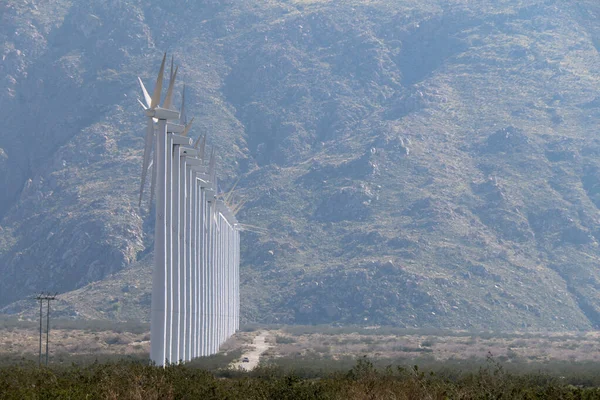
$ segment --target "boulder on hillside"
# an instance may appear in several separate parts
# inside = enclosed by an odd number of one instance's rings
[[[576,221],[569,213],[567,209],[552,208],[529,214],[528,218],[530,226],[533,229],[538,240],[542,240],[558,244],[564,244],[569,243],[578,245],[591,243],[594,240],[592,234],[585,228],[580,226]]]
[[[315,219],[324,222],[334,222],[346,220],[361,221],[366,219],[371,214],[371,204],[375,197],[371,190],[367,185],[361,184],[359,187],[346,187],[339,190],[323,200],[316,210],[314,215]]]
[[[380,135],[372,144],[372,148],[380,149],[386,152],[397,154],[400,156],[407,156],[410,154],[410,150],[409,146],[411,143],[410,139],[401,137],[396,135],[391,136],[389,135]]]
[[[520,129],[510,126],[495,132],[488,137],[483,147],[482,151],[485,153],[495,153],[504,152],[511,153],[524,151],[528,147],[529,141],[528,137]]]

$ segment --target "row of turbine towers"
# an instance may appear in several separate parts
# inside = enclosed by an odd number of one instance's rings
[[[151,320],[151,360],[157,365],[189,361],[193,358],[215,354],[226,340],[239,329],[240,301],[239,293],[240,227],[234,215],[241,206],[230,206],[231,193],[225,196],[218,193],[214,148],[208,161],[206,155],[206,134],[193,142],[188,136],[193,119],[188,123],[185,116],[185,86],[183,90],[181,112],[173,109],[173,94],[178,68],[173,69],[172,60],[168,90],[161,107],[160,103],[166,59],[165,52],[152,96],[148,92],[140,78],[138,78],[146,104],[141,101],[147,120],[139,202],[141,208],[148,170],[152,167],[150,207],[155,203],[155,235],[154,248],[155,260],[152,281]]]

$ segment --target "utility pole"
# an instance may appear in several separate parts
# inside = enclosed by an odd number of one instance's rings
[[[41,367],[41,363],[42,345],[42,320],[43,322],[42,315],[42,310],[43,300],[42,298],[43,294],[41,294],[35,298],[40,302],[40,319],[39,340],[39,357],[38,366]]]
[[[50,314],[50,302],[56,299],[57,292],[54,295],[41,293],[36,298],[40,303],[40,320],[39,343],[39,365],[41,368],[42,356],[42,345],[43,323],[43,301],[46,300],[47,302],[47,312],[46,316],[47,320],[46,335],[46,351],[45,364],[47,367],[49,360],[49,346]]]

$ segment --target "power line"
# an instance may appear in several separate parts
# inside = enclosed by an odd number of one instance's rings
[[[36,300],[40,301],[40,318],[39,341],[39,361],[38,363],[41,368],[42,358],[42,346],[43,324],[43,301],[47,301],[47,310],[46,317],[47,321],[46,334],[46,351],[45,364],[47,367],[49,360],[49,346],[50,316],[50,302],[56,299],[57,293],[53,294],[53,295],[48,293],[44,294],[43,292],[36,296]]]

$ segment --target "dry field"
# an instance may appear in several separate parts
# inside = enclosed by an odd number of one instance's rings
[[[358,328],[353,333],[351,328],[336,329],[315,327],[293,327],[274,329],[247,330],[238,333],[222,347],[222,353],[252,349],[252,342],[259,331],[266,331],[266,341],[270,347],[262,356],[263,360],[302,356],[320,357],[334,360],[345,357],[366,356],[373,359],[414,359],[426,357],[435,360],[485,358],[490,355],[500,361],[520,361],[543,362],[555,360],[570,361],[600,361],[600,333],[592,332],[533,334],[529,333],[494,334],[487,333],[473,334],[462,332],[431,334],[393,332],[393,329],[370,329]],[[50,353],[53,358],[66,354],[73,355],[97,355],[102,354],[138,356],[145,359],[149,352],[149,332],[136,329],[129,333],[122,325],[114,331],[105,326],[100,329],[94,328],[77,329],[71,328],[57,328],[50,331]],[[39,332],[34,326],[20,327],[0,325],[0,355],[25,356],[37,355],[39,343]]]
[[[555,360],[568,361],[600,361],[600,334],[596,332],[577,333],[521,334],[509,334],[493,336],[489,334],[469,334],[453,333],[449,335],[397,334],[377,334],[375,330],[371,333],[360,332],[337,334],[311,333],[298,333],[293,328],[269,332],[275,339],[275,344],[264,356],[273,358],[295,356],[318,355],[333,359],[349,356],[366,356],[372,359],[413,359],[426,357],[437,360],[485,358],[491,355],[498,361],[520,361],[543,362]]]
[[[120,323],[111,328],[110,323],[104,322],[87,327],[85,323],[79,328],[73,326],[82,325],[80,322],[67,327],[56,327],[50,330],[49,341],[50,358],[58,361],[73,356],[103,356],[107,355],[116,356],[130,356],[141,359],[148,358],[150,349],[150,332],[137,324],[133,324],[132,330],[127,324]],[[30,359],[38,356],[39,346],[39,327],[32,323],[19,323],[0,321],[0,361],[4,358],[17,359],[21,357]],[[229,352],[242,351],[250,348],[256,332],[239,332],[221,347],[221,352],[225,355]],[[44,330],[42,341],[43,345],[42,352],[45,352],[46,335]]]
[[[119,354],[123,355],[142,354],[148,354],[150,347],[150,333],[134,333],[126,332],[116,333],[112,331],[99,331],[95,332],[84,330],[57,329],[49,331],[50,356],[57,356],[61,354]],[[39,331],[25,328],[0,329],[0,354],[8,354],[24,355],[37,354],[39,347]],[[44,332],[43,339],[44,350],[46,337]]]

